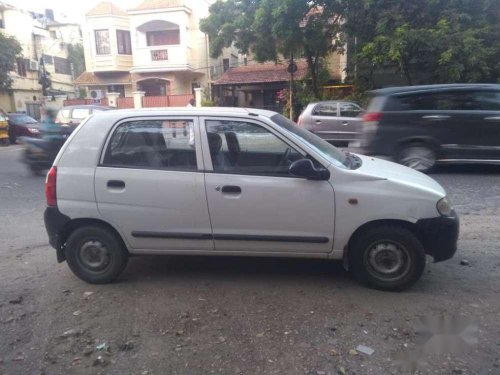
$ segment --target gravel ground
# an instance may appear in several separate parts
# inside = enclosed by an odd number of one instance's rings
[[[417,329],[421,316],[470,319],[477,324],[477,343],[453,354],[434,352],[415,363],[420,374],[500,374],[500,218],[500,167],[444,167],[433,175],[448,191],[461,217],[461,233],[458,253],[453,260],[436,264],[429,262],[424,277],[411,289],[401,293],[378,292],[358,285],[339,263],[316,260],[287,259],[184,257],[148,257],[132,259],[118,283],[102,286],[91,286],[75,278],[65,264],[57,264],[54,250],[49,247],[42,218],[44,208],[43,178],[30,176],[19,162],[19,146],[0,148],[0,209],[2,221],[0,228],[0,374],[317,374],[399,374],[405,371],[396,358],[417,352],[422,334]],[[372,356],[356,351],[359,344],[375,349]],[[461,259],[467,260],[469,265],[460,265]]]

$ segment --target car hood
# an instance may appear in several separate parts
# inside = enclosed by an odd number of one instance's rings
[[[362,155],[357,155],[362,161],[362,165],[355,171],[367,178],[380,179],[389,180],[396,183],[432,193],[440,197],[444,197],[447,193],[440,184],[430,177],[420,172],[393,162]]]

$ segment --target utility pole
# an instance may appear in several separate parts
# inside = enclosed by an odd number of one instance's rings
[[[289,115],[291,121],[293,121],[294,113],[294,95],[293,91],[294,87],[294,74],[297,72],[298,68],[295,62],[294,63],[294,58],[293,53],[291,53],[290,62],[288,66],[287,71],[290,75],[289,99],[290,112]]]

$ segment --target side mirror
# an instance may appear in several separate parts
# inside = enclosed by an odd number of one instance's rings
[[[296,161],[290,166],[289,170],[292,175],[299,177],[306,178],[310,180],[328,180],[330,177],[330,172],[326,169],[323,168],[319,169],[316,168],[311,160],[307,159],[301,159]]]

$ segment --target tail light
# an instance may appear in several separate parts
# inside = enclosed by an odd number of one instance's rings
[[[302,116],[301,114],[298,118],[297,123],[298,126],[301,127],[302,117]]]
[[[56,185],[57,173],[57,169],[54,165],[49,171],[46,178],[45,186],[45,190],[46,202],[48,206],[57,206]]]
[[[367,112],[363,117],[363,121],[366,122],[379,122],[382,118],[382,113],[378,112]]]

